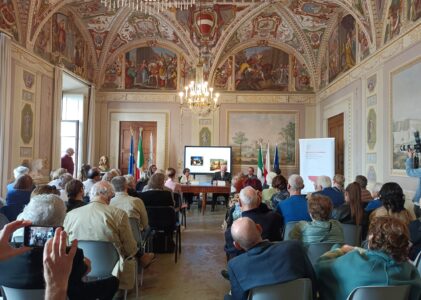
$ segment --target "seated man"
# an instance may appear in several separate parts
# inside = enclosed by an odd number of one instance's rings
[[[235,221],[231,228],[231,233],[234,239],[234,244],[236,248],[244,250],[247,254],[240,255],[229,261],[228,265],[228,269],[231,286],[231,295],[226,295],[224,299],[246,300],[248,297],[248,292],[253,288],[267,285],[271,285],[290,281],[301,278],[308,278],[312,280],[313,296],[317,292],[315,276],[312,266],[301,244],[296,241],[286,241],[278,243],[272,243],[268,241],[264,241],[261,236],[262,232],[262,228],[259,224],[255,224],[250,218],[244,217]]]
[[[174,200],[171,191],[165,190],[164,191],[165,175],[156,171],[150,178],[148,184],[148,189],[140,193],[139,192],[139,196],[143,201],[146,207],[155,206],[175,206]]]
[[[90,199],[89,198],[89,194],[92,187],[95,183],[100,181],[101,180],[100,171],[98,168],[94,167],[89,170],[87,175],[88,179],[83,182],[84,188],[84,193],[85,191],[84,198]]]
[[[119,289],[129,289],[133,288],[134,280],[134,268],[135,260],[129,259],[136,254],[138,250],[129,222],[127,213],[120,209],[109,205],[111,199],[114,195],[113,187],[107,181],[101,181],[93,185],[90,195],[91,200],[90,204],[68,212],[64,222],[64,228],[68,233],[70,241],[75,240],[108,241],[113,243],[120,254],[120,258],[113,273],[119,278],[120,282]],[[141,260],[150,258],[146,256],[142,256]]]
[[[331,179],[327,176],[319,176],[317,177],[316,188],[317,194],[320,194],[329,197],[334,207],[337,207],[343,204],[345,200],[344,199],[344,194],[342,190],[341,190],[337,187],[332,187]]]
[[[287,189],[290,195],[290,197],[278,203],[277,210],[283,218],[284,224],[295,221],[311,221],[311,218],[308,212],[307,201],[305,195],[301,195],[301,191],[304,187],[303,179],[300,175],[294,174],[289,177],[288,182]]]
[[[281,241],[282,239],[283,226],[282,219],[279,215],[271,210],[264,204],[263,205],[257,195],[257,191],[249,186],[241,190],[240,194],[239,203],[242,217],[248,217],[261,226],[262,230],[262,238],[271,241]],[[233,242],[233,238],[231,234],[231,228],[227,228],[225,232],[225,238],[226,242],[225,249],[228,258],[232,258],[242,253],[242,251],[234,247]]]
[[[227,165],[222,163],[220,172],[218,172],[214,173],[212,180],[212,184],[215,181],[224,181],[228,184],[231,184],[231,175],[227,170]],[[223,194],[213,193],[212,198],[212,207],[211,211],[214,211],[216,203],[218,196],[222,196],[225,198],[225,202],[227,209],[228,207],[228,194]]]

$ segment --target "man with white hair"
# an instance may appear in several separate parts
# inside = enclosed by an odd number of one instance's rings
[[[251,219],[246,217],[242,217],[234,222],[231,228],[231,233],[233,237],[235,247],[248,253],[238,256],[229,261],[228,266],[229,279],[231,284],[231,295],[226,295],[223,299],[228,300],[232,299],[239,300],[248,299],[248,294],[251,289],[262,286],[276,284],[290,281],[301,278],[309,278],[312,282],[314,297],[317,290],[315,274],[311,264],[301,243],[296,241],[285,241],[277,243],[273,243],[262,239],[262,228]]]
[[[24,166],[18,166],[13,170],[14,178],[15,180],[11,183],[7,185],[7,192],[15,190],[14,189],[14,185],[16,184],[16,180],[21,176],[27,174],[29,174],[29,168],[28,168]]]
[[[329,197],[334,207],[338,207],[342,205],[344,202],[344,194],[342,190],[341,190],[337,187],[332,187],[332,183],[330,178],[327,176],[322,175],[317,177],[316,186],[316,194],[320,194]]]
[[[120,282],[119,288],[124,290],[133,288],[134,282],[134,276],[133,272],[135,260],[131,259],[138,251],[136,243],[131,230],[127,213],[120,209],[109,205],[114,195],[114,190],[110,183],[105,181],[101,181],[93,185],[90,195],[90,204],[71,211],[67,215],[64,222],[64,227],[69,236],[70,241],[76,239],[81,240],[104,241],[112,242],[117,249],[120,257],[113,274],[119,278]]]
[[[68,173],[70,173],[73,177],[74,173],[74,163],[72,157],[74,153],[75,153],[73,148],[67,148],[65,154],[61,159],[61,168],[62,168],[66,169]]]
[[[295,221],[311,221],[311,218],[308,212],[306,196],[301,194],[301,191],[304,187],[303,179],[300,175],[294,174],[289,177],[288,182],[287,189],[291,197],[279,202],[277,209],[278,213],[283,217],[284,224]]]
[[[261,201],[257,195],[257,191],[250,186],[247,186],[240,191],[240,196],[239,203],[242,217],[248,217],[261,226],[262,230],[262,238],[271,241],[278,241],[282,240],[283,224],[281,216],[268,208],[266,204],[262,204]],[[230,227],[225,232],[225,238],[226,242],[225,249],[228,259],[232,258],[242,253],[242,251],[234,247]]]

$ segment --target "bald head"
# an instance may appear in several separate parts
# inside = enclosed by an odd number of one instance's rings
[[[261,235],[262,231],[261,227],[248,217],[243,217],[236,220],[233,224],[231,228],[231,234],[235,243],[237,248],[240,247],[246,251],[262,241]]]
[[[240,193],[239,198],[240,196],[240,202],[241,210],[244,211],[250,210],[256,208],[260,205],[256,190],[252,187],[251,186],[247,186],[241,190]]]

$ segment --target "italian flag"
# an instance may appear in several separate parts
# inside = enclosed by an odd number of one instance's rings
[[[263,160],[262,149],[262,145],[260,145],[258,154],[258,158],[257,175],[258,179],[262,182],[262,186],[263,184],[265,179],[264,177]]]
[[[139,180],[141,176],[142,169],[144,162],[144,157],[142,141],[142,128],[140,128],[139,131],[139,137],[137,154],[136,167],[137,165],[136,172],[136,180]]]

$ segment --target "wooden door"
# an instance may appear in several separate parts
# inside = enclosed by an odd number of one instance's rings
[[[156,164],[156,152],[157,130],[157,122],[129,121],[120,121],[120,140],[119,147],[120,151],[119,162],[119,168],[122,172],[122,174],[127,174],[128,170],[128,165],[130,154],[130,148],[131,132],[130,130],[132,127],[133,131],[134,148],[133,152],[135,160],[137,160],[137,153],[139,137],[139,128],[143,128],[142,135],[142,143],[143,147],[144,159],[143,170],[147,169],[149,164],[151,148],[153,153],[152,157],[152,161],[150,164]],[[152,140],[153,146],[152,144],[152,148],[150,144],[151,138],[151,133],[153,138]]]
[[[332,117],[328,119],[328,137],[335,137],[335,174],[339,174],[344,175],[344,114],[342,113]]]

